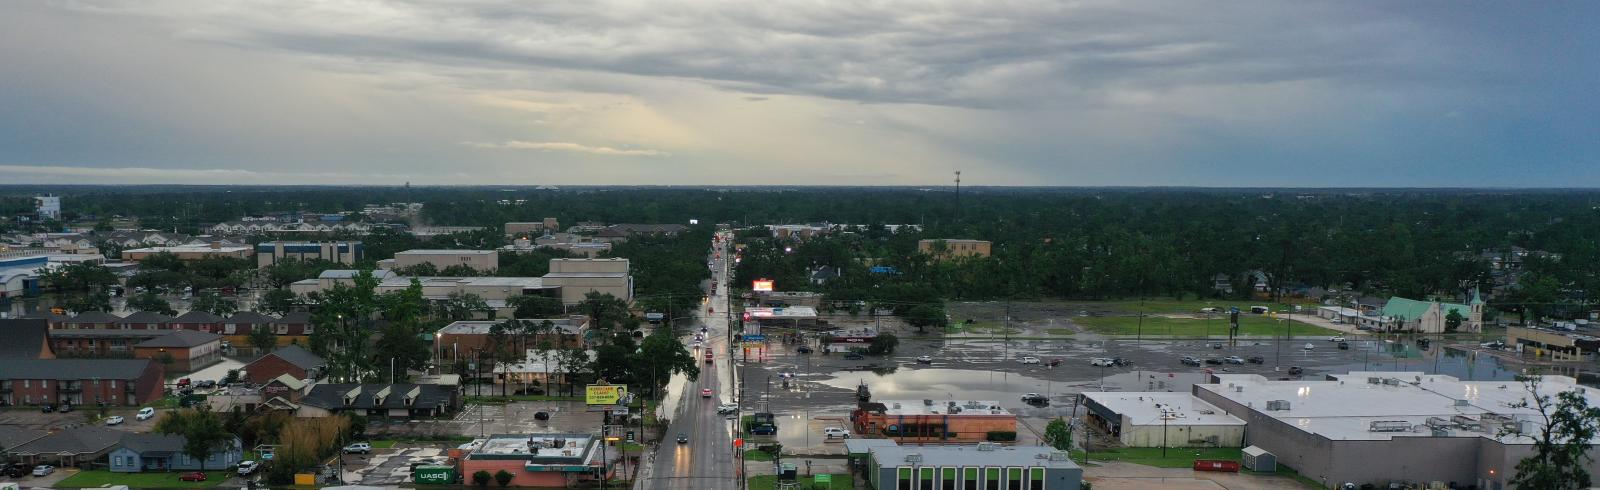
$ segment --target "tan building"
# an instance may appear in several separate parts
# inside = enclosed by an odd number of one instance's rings
[[[918,249],[919,253],[941,259],[960,257],[989,257],[991,253],[991,242],[983,240],[963,239],[924,239],[918,241]]]
[[[505,224],[504,231],[506,237],[513,238],[526,238],[531,239],[549,233],[559,231],[559,224],[556,218],[546,218],[541,222],[509,222]]]
[[[1547,329],[1510,326],[1506,328],[1506,347],[1538,359],[1547,359],[1555,361],[1582,361],[1588,359],[1590,355],[1600,351],[1600,339],[1592,336]]]
[[[353,264],[362,258],[363,246],[361,242],[296,242],[274,241],[256,244],[256,254],[258,267],[266,267],[285,260],[292,259],[304,261],[317,260],[324,260],[347,265]]]
[[[254,256],[254,249],[246,245],[234,245],[221,242],[213,242],[206,244],[149,247],[123,250],[120,257],[126,261],[139,262],[152,255],[163,253],[171,253],[181,260],[197,260],[209,257],[228,257],[246,259]]]
[[[462,265],[479,271],[492,272],[498,269],[498,253],[493,250],[451,250],[415,249],[396,253],[394,257],[394,269],[402,269],[423,264],[432,264],[435,268],[442,270],[448,267]]]
[[[631,303],[633,298],[633,282],[629,270],[629,260],[621,258],[595,258],[591,259],[551,259],[549,271],[543,278],[543,285],[547,287],[559,287],[561,291],[561,300],[566,304],[575,304],[583,301],[585,295],[590,292],[608,294]]]

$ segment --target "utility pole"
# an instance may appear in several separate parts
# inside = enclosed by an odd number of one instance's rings
[[[960,203],[960,185],[961,171],[959,170],[954,171],[955,177],[955,216],[957,221],[959,221],[961,208]]]

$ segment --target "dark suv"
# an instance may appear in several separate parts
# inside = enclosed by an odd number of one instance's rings
[[[21,463],[13,463],[5,466],[0,472],[0,473],[7,477],[14,478],[21,478],[29,475],[32,470],[32,466]]]

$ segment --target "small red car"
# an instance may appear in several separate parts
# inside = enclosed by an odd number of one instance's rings
[[[711,397],[713,393],[711,389],[707,388],[701,390],[701,396],[705,398],[709,398]]]
[[[714,363],[714,359],[713,354],[708,347],[705,357],[705,361],[708,365]]]
[[[184,481],[206,481],[208,477],[206,473],[202,472],[190,472],[188,473],[184,473],[179,476],[179,480]]]

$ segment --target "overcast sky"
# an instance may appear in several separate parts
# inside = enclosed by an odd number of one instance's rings
[[[0,183],[554,184],[796,184],[943,185],[960,169],[965,183],[981,185],[1416,186],[1600,186],[1600,2],[1182,1],[637,2],[456,0],[277,2],[75,0],[0,2]]]

